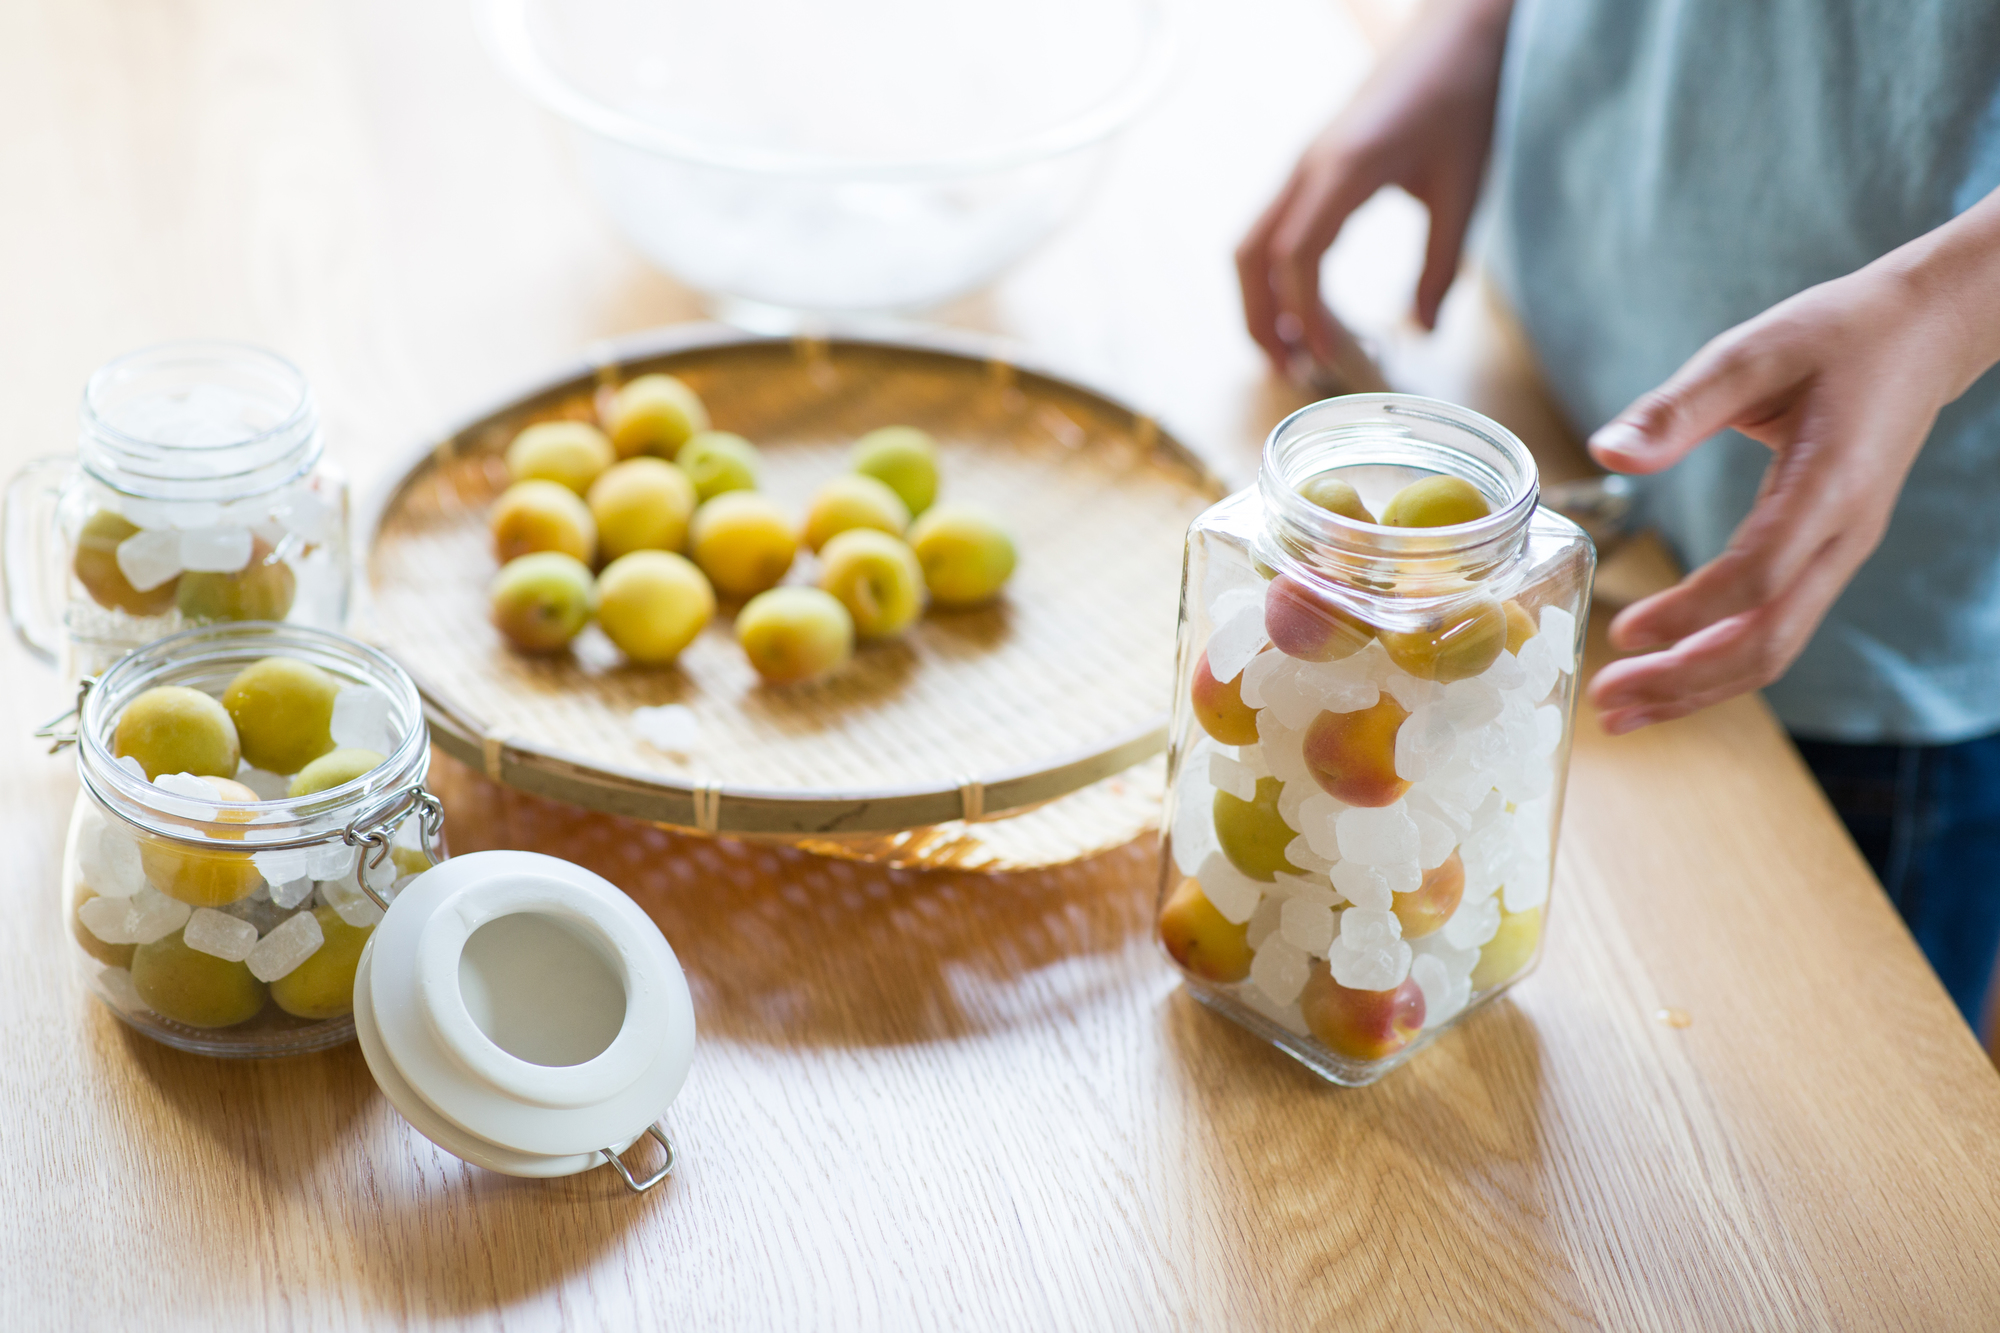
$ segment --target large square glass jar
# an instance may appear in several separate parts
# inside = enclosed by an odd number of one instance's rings
[[[1377,393],[1332,399],[1293,413],[1268,440],[1257,485],[1219,503],[1193,522],[1187,539],[1158,930],[1195,996],[1339,1084],[1370,1083],[1530,970],[1540,953],[1569,752],[1576,674],[1596,555],[1575,524],[1539,506],[1536,464],[1519,438],[1473,411],[1422,398]],[[1455,477],[1478,493],[1485,515],[1441,526],[1393,526],[1370,521],[1406,485]],[[1299,493],[1313,480],[1348,482],[1366,510],[1336,514]]]
[[[194,625],[239,621],[281,621],[338,630],[345,619],[351,583],[347,489],[342,475],[325,460],[317,408],[304,376],[287,360],[259,349],[227,343],[179,342],[134,353],[100,367],[84,388],[77,454],[32,462],[7,488],[5,564],[10,619],[30,648],[76,677],[95,675],[131,649]]]

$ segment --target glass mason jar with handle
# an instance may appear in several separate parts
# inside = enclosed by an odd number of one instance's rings
[[[129,655],[84,688],[75,725],[80,789],[68,833],[61,880],[64,915],[86,986],[131,1026],[170,1045],[207,1054],[265,1056],[319,1049],[351,1038],[354,979],[362,948],[401,886],[444,857],[440,806],[424,787],[430,751],[420,700],[410,678],[386,656],[346,636],[307,627],[263,622],[203,627],[163,638]],[[201,754],[203,723],[232,726],[221,764]],[[324,754],[331,764],[296,767],[304,757]]]
[[[1369,394],[1328,400],[1295,412],[1269,437],[1256,486],[1224,500],[1194,521],[1187,540],[1158,925],[1161,941],[1198,999],[1271,1041],[1329,1080],[1353,1086],[1372,1082],[1533,967],[1541,947],[1570,741],[1577,671],[1595,561],[1592,543],[1572,522],[1538,506],[1537,467],[1523,443],[1504,428],[1467,409],[1407,395]]]
[[[344,620],[351,585],[345,479],[326,461],[316,407],[304,376],[283,357],[229,343],[181,342],[140,351],[110,362],[91,376],[82,398],[78,453],[31,463],[11,482],[6,495],[5,572],[10,621],[30,650],[76,677],[96,674],[133,647],[196,624],[271,619],[338,630]]]

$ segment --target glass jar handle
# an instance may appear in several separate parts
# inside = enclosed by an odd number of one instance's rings
[[[59,456],[31,461],[7,484],[3,513],[0,517],[0,563],[4,563],[5,596],[8,619],[15,633],[30,652],[52,666],[58,663],[64,640],[60,593],[51,593],[62,566],[51,562],[50,554],[57,546],[56,513],[64,485],[74,466],[74,458]]]

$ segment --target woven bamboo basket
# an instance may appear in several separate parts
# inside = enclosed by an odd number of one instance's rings
[[[829,853],[908,864],[999,870],[1056,864],[1124,844],[1157,821],[1184,528],[1223,488],[1193,455],[1146,417],[1084,387],[1020,364],[972,336],[769,338],[698,324],[600,346],[585,364],[494,409],[424,450],[363,515],[369,561],[358,628],[410,670],[426,701],[435,744],[499,782],[594,809],[711,834],[779,838]],[[943,497],[973,499],[1000,512],[1016,535],[1021,563],[1002,600],[974,611],[928,613],[901,641],[863,646],[850,665],[821,683],[778,690],[761,684],[733,640],[728,606],[672,668],[632,667],[593,626],[563,655],[539,659],[510,652],[486,620],[486,587],[495,569],[485,526],[487,509],[507,483],[502,451],[520,427],[539,420],[593,417],[600,397],[627,378],[663,370],[685,379],[707,403],[716,426],[748,436],[764,454],[761,488],[796,515],[819,484],[842,469],[851,440],[876,425],[917,424],[939,440]],[[685,754],[657,750],[635,733],[633,709],[680,703],[696,714],[697,736]],[[811,579],[805,554],[787,581]]]

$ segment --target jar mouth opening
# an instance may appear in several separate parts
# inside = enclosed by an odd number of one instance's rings
[[[289,360],[264,348],[227,341],[174,341],[134,351],[100,366],[85,384],[80,409],[85,467],[109,486],[172,498],[199,498],[216,489],[245,494],[272,489],[302,474],[317,457],[319,441],[315,403],[305,374]]]
[[[151,833],[175,840],[205,843],[220,838],[239,843],[246,851],[266,848],[298,836],[323,837],[322,825],[347,822],[350,812],[422,777],[427,768],[429,740],[420,697],[407,674],[381,651],[334,632],[275,622],[238,622],[200,627],[164,637],[126,655],[89,686],[78,717],[79,775],[103,806]],[[348,782],[308,795],[245,802],[196,798],[161,787],[125,765],[112,753],[110,738],[123,707],[146,688],[224,679],[250,664],[270,656],[296,656],[324,669],[345,685],[365,685],[389,696],[391,724],[400,734],[383,763]]]
[[[1391,569],[1408,578],[1413,561],[1450,567],[1450,577],[1463,578],[1504,558],[1522,540],[1539,503],[1538,467],[1519,437],[1487,417],[1460,406],[1415,395],[1381,393],[1343,396],[1308,405],[1283,419],[1267,439],[1257,482],[1262,500],[1275,519],[1280,553],[1302,564]],[[1299,493],[1298,487],[1309,478],[1335,469],[1372,467],[1454,476],[1470,482],[1487,498],[1491,512],[1473,521],[1429,528],[1399,527],[1361,521],[1323,509]]]

